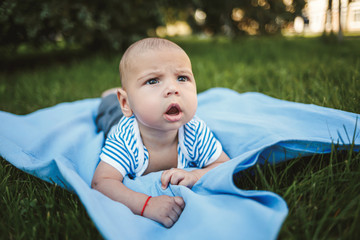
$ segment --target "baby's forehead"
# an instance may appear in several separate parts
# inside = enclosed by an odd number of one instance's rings
[[[151,52],[155,57],[156,55],[156,54],[161,52],[161,53],[169,51],[168,52],[170,53],[175,51],[180,52],[186,54],[184,50],[181,48],[177,46],[165,45],[161,46],[155,47],[150,47],[146,48],[142,47],[135,48],[128,52],[127,56],[124,56],[128,59],[135,59],[138,57],[143,56],[141,55]]]
[[[147,55],[150,53],[152,57],[156,58],[157,54],[159,54],[168,53],[172,55],[179,54],[186,56],[187,59],[190,60],[187,55],[185,51],[183,49],[175,47],[163,46],[164,47],[154,48],[144,48],[132,49],[132,51],[127,53],[126,56],[123,57],[121,65],[121,70],[124,71],[130,70],[133,66],[137,66],[139,60],[142,56]]]
[[[132,44],[126,51],[124,55],[125,57],[130,56],[136,55],[143,52],[150,51],[163,51],[167,49],[177,49],[183,51],[183,49],[175,43],[171,41],[165,39],[159,38],[145,38]]]
[[[144,39],[137,42],[131,45],[125,52],[120,62],[119,71],[120,69],[120,76],[122,83],[126,82],[126,76],[125,76],[128,71],[131,71],[132,67],[137,66],[137,61],[142,55],[147,53],[151,51],[153,56],[155,57],[157,53],[164,52],[168,51],[171,55],[174,51],[178,51],[180,54],[184,54],[189,61],[191,61],[186,53],[181,47],[174,43],[168,40],[164,39],[152,38],[147,38],[149,39]]]

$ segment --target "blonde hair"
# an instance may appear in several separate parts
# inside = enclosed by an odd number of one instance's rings
[[[120,78],[122,86],[123,87],[123,83],[125,78],[124,76],[127,68],[128,70],[128,67],[129,69],[131,56],[135,56],[140,53],[149,50],[157,50],[166,48],[170,48],[177,49],[182,51],[186,54],[184,50],[179,46],[173,42],[170,41],[166,39],[158,38],[145,38],[134,43],[128,47],[128,48],[123,55],[120,62],[119,66]]]

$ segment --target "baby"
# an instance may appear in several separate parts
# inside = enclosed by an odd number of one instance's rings
[[[117,89],[117,98],[122,111],[111,109],[111,115],[117,115],[122,118],[110,129],[100,156],[101,160],[97,167],[92,180],[92,187],[116,201],[123,203],[134,213],[156,221],[162,224],[166,227],[170,227],[177,221],[185,206],[184,200],[180,197],[172,197],[164,195],[153,197],[129,189],[122,183],[125,176],[135,177],[158,171],[164,170],[161,176],[162,189],[166,189],[169,184],[176,185],[181,185],[191,188],[207,171],[230,159],[222,150],[221,145],[204,123],[195,116],[197,105],[197,91],[190,60],[184,50],[174,43],[168,40],[156,38],[147,38],[134,43],[127,49],[122,58],[119,65],[122,88]],[[195,166],[196,170],[188,171],[183,169]],[[107,97],[102,100],[106,101]]]

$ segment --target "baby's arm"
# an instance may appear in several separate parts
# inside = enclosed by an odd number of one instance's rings
[[[110,165],[102,161],[101,161],[95,171],[91,184],[92,188],[97,190],[112,199],[122,203],[128,207],[134,214],[140,215],[148,196],[144,194],[136,192],[128,188],[122,183],[123,179],[123,175]],[[166,227],[171,227],[178,219],[185,205],[184,200],[180,197],[172,197],[164,195],[150,198],[144,211],[143,216],[156,221],[162,224]]]
[[[226,154],[225,152],[222,152],[218,159],[216,161],[209,165],[201,169],[197,169],[192,171],[188,171],[181,169],[175,168],[168,170],[164,171],[161,176],[162,188],[165,189],[167,188],[169,183],[173,185],[181,185],[186,186],[191,189],[193,185],[206,173],[217,166],[229,160],[229,158]]]

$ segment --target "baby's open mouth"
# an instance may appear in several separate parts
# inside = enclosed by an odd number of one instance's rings
[[[171,104],[166,111],[164,115],[165,119],[170,122],[176,122],[182,119],[183,115],[182,111],[179,105],[177,104]]]
[[[171,115],[176,115],[180,113],[180,110],[178,106],[174,105],[170,107],[166,113],[166,114]]]

